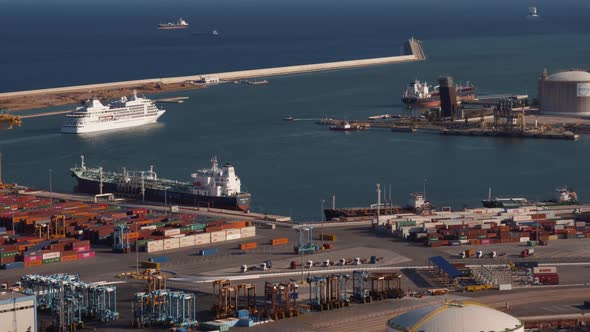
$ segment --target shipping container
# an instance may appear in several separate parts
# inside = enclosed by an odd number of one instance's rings
[[[78,253],[78,259],[86,259],[90,258],[95,257],[95,252],[93,251],[88,252]]]
[[[336,235],[332,235],[324,234],[321,236],[321,240],[328,241],[336,241]]]
[[[239,245],[240,250],[256,249],[255,248],[257,247],[257,243],[253,242],[249,243],[243,243]]]
[[[275,239],[271,239],[271,245],[275,246],[278,245],[284,245],[289,243],[289,239],[287,238],[277,238]]]
[[[141,268],[147,268],[160,270],[160,263],[156,262],[144,261],[142,262],[141,263]]]
[[[537,280],[539,284],[546,285],[555,285],[559,284],[559,275],[556,273],[547,273],[545,274],[535,274],[533,275],[536,282]]]
[[[533,272],[534,274],[538,274],[553,273],[553,274],[557,273],[557,267],[538,266],[539,267],[533,267]]]
[[[13,269],[24,268],[24,262],[16,262],[12,263],[8,263],[0,265],[0,269],[8,270]]]
[[[241,234],[228,234],[227,233],[226,238],[227,241],[240,239],[241,238]]]
[[[207,248],[209,249],[204,249],[200,250],[199,255],[203,256],[207,256],[217,254],[218,252],[218,248]]]
[[[194,235],[195,241],[195,245],[200,245],[207,244],[211,243],[211,237],[210,233],[205,233],[201,234],[198,234]]]
[[[166,256],[156,256],[148,258],[148,262],[159,263],[165,263],[169,261],[168,257]]]

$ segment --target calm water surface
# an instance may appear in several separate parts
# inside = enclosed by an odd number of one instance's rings
[[[469,1],[403,1],[335,2],[304,1],[288,5],[267,1],[129,1],[122,5],[111,0],[85,2],[58,0],[51,3],[28,0],[16,2],[0,0],[0,37],[4,41],[0,55],[0,90],[5,91],[126,79],[156,77],[390,55],[398,52],[399,44],[411,34],[422,39],[429,58],[426,62],[270,78],[269,85],[253,86],[226,84],[203,90],[170,94],[190,96],[184,104],[163,105],[168,111],[158,124],[137,129],[82,136],[60,135],[61,116],[27,119],[22,128],[0,132],[0,144],[4,157],[3,177],[7,180],[48,188],[49,168],[53,169],[53,187],[66,192],[75,184],[66,171],[85,153],[88,165],[100,165],[110,169],[127,168],[144,169],[153,164],[161,177],[185,179],[198,168],[206,167],[211,156],[234,163],[245,189],[254,194],[254,209],[289,215],[299,219],[320,218],[321,200],[329,201],[335,193],[338,206],[363,205],[374,201],[376,182],[393,187],[392,200],[404,203],[409,192],[421,190],[426,177],[428,197],[437,205],[478,205],[491,185],[497,194],[525,196],[534,199],[547,199],[554,187],[564,183],[575,187],[582,199],[590,202],[588,138],[577,142],[454,137],[425,134],[392,133],[381,129],[354,133],[332,132],[312,121],[325,116],[359,118],[377,114],[405,112],[399,98],[404,85],[415,78],[433,81],[441,74],[452,74],[458,81],[472,80],[483,93],[536,93],[536,79],[543,69],[587,68],[590,5],[579,1],[538,1],[539,12],[546,17],[542,22],[526,22],[527,1],[501,1],[475,6]],[[191,36],[189,31],[166,33],[153,28],[160,21],[172,20],[181,15],[187,18],[196,32],[218,29],[223,35],[217,38]],[[31,23],[14,30],[15,23],[26,18]],[[309,120],[285,122],[280,119],[287,116]]]

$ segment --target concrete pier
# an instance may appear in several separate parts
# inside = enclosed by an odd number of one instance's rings
[[[353,68],[425,60],[426,58],[420,41],[412,38],[404,43],[404,54],[397,56],[323,63],[290,66],[219,73],[200,74],[187,76],[163,78],[157,78],[127,81],[93,84],[33,90],[0,93],[0,100],[33,95],[42,95],[77,92],[86,92],[94,90],[100,90],[142,86],[148,84],[165,84],[181,83],[189,81],[200,81],[206,78],[214,77],[220,80],[231,81],[262,77],[303,73]]]

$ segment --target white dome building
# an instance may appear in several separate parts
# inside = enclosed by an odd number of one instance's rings
[[[545,71],[539,80],[538,93],[539,107],[541,112],[551,114],[574,115],[590,115],[590,73],[585,71],[566,71],[548,75]]]
[[[516,318],[505,313],[474,302],[449,302],[442,304],[438,304],[427,306],[410,311],[391,319],[387,323],[387,332],[483,332],[524,332],[524,326],[522,322]]]

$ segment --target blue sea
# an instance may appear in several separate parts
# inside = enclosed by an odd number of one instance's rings
[[[191,97],[186,103],[162,105],[168,110],[158,124],[131,130],[83,136],[60,135],[61,116],[26,119],[23,127],[0,132],[4,180],[48,188],[49,169],[53,169],[53,187],[67,192],[74,184],[67,171],[84,153],[88,163],[111,169],[155,167],[161,176],[186,180],[197,168],[207,167],[209,158],[216,154],[221,161],[234,163],[245,189],[253,193],[255,210],[289,215],[299,220],[320,219],[322,200],[329,201],[335,194],[337,206],[361,206],[375,201],[375,183],[384,184],[395,202],[405,203],[409,192],[421,190],[426,177],[428,198],[437,206],[477,206],[490,187],[499,195],[515,195],[538,199],[548,198],[559,184],[574,186],[582,200],[590,201],[590,180],[587,174],[589,140],[584,138],[578,142],[455,137],[372,130],[347,134],[331,132],[313,121],[326,116],[355,119],[377,114],[406,112],[399,98],[405,83],[416,78],[433,82],[440,75],[453,75],[457,81],[473,81],[482,93],[519,93],[536,95],[536,79],[545,68],[551,71],[588,67],[590,2],[573,0],[536,0],[542,21],[525,21],[530,2],[517,0],[478,2],[462,0],[275,1],[265,0],[126,0],[78,1],[0,0],[0,92],[145,78],[151,78],[396,55],[403,41],[412,36],[422,40],[428,59],[424,62],[268,78],[271,84],[256,86],[225,84],[206,89],[168,94]],[[190,30],[158,31],[155,25],[182,17],[191,24]],[[214,30],[220,31],[219,37],[194,35]],[[306,120],[291,122],[281,121],[286,115]]]

